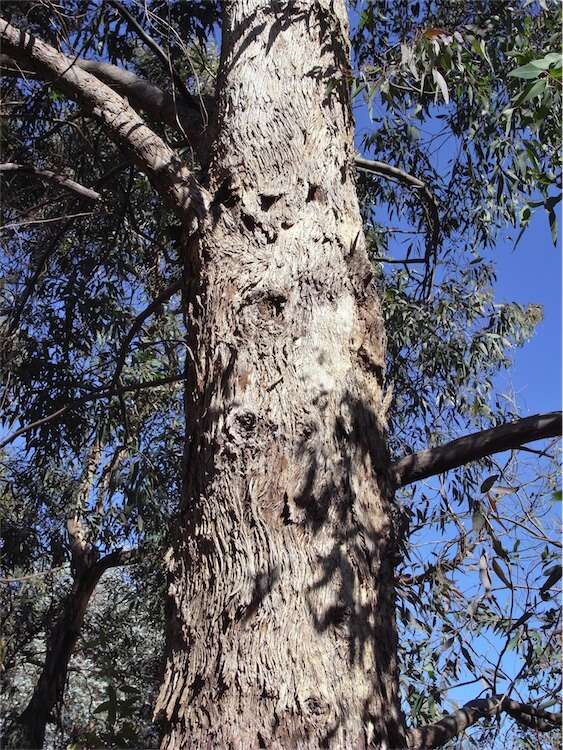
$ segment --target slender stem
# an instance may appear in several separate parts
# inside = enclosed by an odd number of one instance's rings
[[[22,435],[44,424],[51,422],[55,420],[71,409],[88,402],[105,398],[109,398],[117,394],[157,387],[184,380],[185,375],[174,375],[166,378],[158,379],[141,383],[136,383],[114,388],[107,385],[96,389],[89,394],[69,402],[53,412],[33,422],[23,426],[14,432],[10,434],[0,442],[0,449],[11,443]]]
[[[0,173],[22,173],[36,176],[58,184],[70,191],[75,193],[84,198],[97,201],[101,198],[99,193],[63,175],[58,174],[49,169],[40,169],[32,166],[13,163],[2,163],[0,166]]]

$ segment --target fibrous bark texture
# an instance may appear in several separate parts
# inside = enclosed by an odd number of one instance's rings
[[[208,185],[214,198],[208,216],[187,251],[189,346],[184,506],[177,543],[170,555],[168,664],[156,711],[164,722],[163,748],[397,748],[405,745],[397,693],[396,636],[394,624],[392,494],[385,480],[384,335],[379,305],[366,252],[353,176],[354,155],[349,90],[347,13],[344,0],[276,2],[233,0],[224,4],[217,126]]]

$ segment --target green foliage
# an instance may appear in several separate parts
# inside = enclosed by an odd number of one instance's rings
[[[364,147],[373,149],[379,157],[413,172],[431,185],[443,207],[442,230],[445,240],[483,245],[492,244],[500,227],[525,228],[535,207],[544,206],[549,215],[555,242],[554,206],[560,199],[561,153],[560,14],[559,3],[551,2],[539,8],[535,3],[509,5],[493,1],[463,3],[379,2],[356,3],[362,10],[354,39],[357,74],[356,91],[364,91],[375,128],[364,136]],[[431,157],[437,146],[446,144],[451,156],[446,166]],[[387,195],[393,208],[402,203]]]

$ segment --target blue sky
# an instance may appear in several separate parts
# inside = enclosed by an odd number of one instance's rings
[[[559,232],[557,248],[553,246],[546,212],[541,208],[536,210],[526,231],[515,249],[512,229],[512,238],[508,237],[509,231],[500,234],[494,250],[487,254],[495,261],[498,273],[496,288],[497,302],[517,302],[521,304],[541,304],[544,309],[544,319],[537,329],[536,335],[523,347],[515,351],[512,370],[498,379],[500,389],[512,388],[516,396],[519,413],[523,416],[561,408],[562,386],[562,315],[561,296],[562,282],[561,211],[557,211]],[[354,114],[356,122],[356,144],[360,147],[361,135],[371,130],[373,126],[368,116],[365,104],[357,97],[354,102]],[[434,156],[445,170],[452,151],[446,147]],[[350,17],[352,28],[356,25],[359,17],[357,9],[350,8]],[[440,129],[444,123],[436,120],[436,128]],[[426,122],[425,129],[432,130],[432,123]]]
[[[512,242],[501,237],[495,249],[494,256],[497,263],[498,277],[496,292],[499,301],[515,301],[523,304],[536,303],[544,306],[544,320],[539,325],[535,336],[523,347],[514,352],[513,366],[508,376],[502,376],[499,382],[513,387],[522,416],[561,408],[562,360],[562,321],[561,292],[562,270],[561,231],[557,248],[553,247],[546,213],[542,210],[538,210],[515,250]],[[558,218],[559,230],[561,225],[561,214]]]

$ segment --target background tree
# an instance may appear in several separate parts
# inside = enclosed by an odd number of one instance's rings
[[[560,174],[560,47],[557,6],[492,3],[359,3],[350,8],[353,68],[348,67],[343,3],[257,3],[255,15],[237,16],[237,3],[179,3],[74,3],[4,2],[2,23],[5,121],[3,155],[3,404],[6,432],[2,471],[3,542],[5,730],[14,746],[40,746],[48,726],[52,745],[155,746],[150,710],[164,666],[161,659],[163,573],[158,561],[170,542],[166,527],[197,522],[197,505],[182,505],[179,472],[184,439],[181,381],[187,378],[188,459],[207,419],[212,443],[201,443],[186,484],[204,487],[217,475],[227,508],[233,492],[251,517],[232,506],[233,539],[249,524],[290,543],[291,553],[270,553],[262,570],[262,547],[252,535],[215,560],[228,579],[229,562],[244,559],[251,574],[219,593],[213,566],[199,576],[191,595],[208,603],[195,618],[189,663],[169,611],[169,674],[158,705],[179,706],[168,717],[166,746],[190,744],[186,733],[253,746],[309,742],[313,745],[404,743],[399,707],[408,713],[410,746],[440,746],[471,724],[481,743],[551,743],[559,691],[559,609],[551,599],[561,576],[559,535],[551,503],[560,491],[550,450],[527,469],[514,454],[495,465],[471,444],[433,471],[454,470],[421,489],[403,488],[391,505],[391,485],[411,481],[386,454],[399,457],[517,417],[517,409],[494,393],[494,374],[509,364],[509,348],[526,342],[542,314],[537,306],[496,305],[490,288],[495,272],[486,250],[508,223],[520,234],[535,209],[544,206],[554,233]],[[302,374],[330,331],[340,331],[337,300],[348,300],[365,329],[352,382],[335,384],[347,355],[330,341],[331,383],[324,382],[321,356],[314,376],[285,392],[288,360]],[[296,638],[288,655],[301,666],[271,656],[252,678],[259,627],[287,634],[284,617],[297,600]],[[561,434],[557,415],[491,434],[488,450],[518,447],[524,439]],[[321,303],[331,322],[315,331],[298,362],[279,344],[292,319],[304,332]],[[372,125],[360,146],[379,160],[353,159],[348,95],[369,107]],[[252,124],[264,117],[264,139],[245,139],[244,109],[225,109],[232,86],[246,86]],[[475,683],[476,703],[442,723],[449,688],[461,682]],[[276,435],[272,409],[278,397],[295,420],[304,408],[303,433]],[[282,492],[281,531],[265,523],[261,494]],[[214,420],[230,411],[229,391],[247,393],[247,410],[219,430]],[[356,179],[375,284],[366,286],[367,263],[355,205]],[[396,582],[401,685],[393,665],[393,577]],[[328,641],[340,707],[320,678]],[[251,472],[271,438],[253,412],[266,399],[262,414],[276,439],[260,472]],[[307,242],[293,250],[280,239],[301,221],[304,210]],[[354,262],[345,261],[340,279],[324,254],[349,246]],[[396,571],[380,566],[381,543],[395,545]],[[307,651],[307,627],[320,645],[313,670]],[[385,323],[388,350],[384,364],[376,289]],[[373,626],[369,615],[383,596],[387,616]],[[305,604],[293,592],[296,569],[304,576]],[[260,656],[278,648],[278,635],[260,640]],[[386,543],[374,533],[372,517],[392,530]],[[299,125],[310,152],[292,151]],[[222,717],[207,721],[209,701],[222,703]],[[277,455],[294,461],[293,471],[273,467]],[[448,137],[447,168],[434,151]],[[302,560],[304,543],[318,556],[315,566]],[[47,43],[24,44],[17,27]],[[350,398],[361,381],[373,397]],[[248,693],[262,684],[261,701],[253,706]],[[236,718],[250,713],[242,740]],[[292,169],[301,187],[283,188]],[[219,75],[215,47],[221,37],[223,60]],[[315,225],[332,234],[324,249]],[[349,596],[355,579],[366,601]],[[351,498],[360,510],[354,520],[346,509]],[[266,258],[280,259],[268,277]],[[425,553],[428,532],[439,540]],[[183,564],[175,534],[176,566]],[[173,694],[179,679],[187,693]]]

